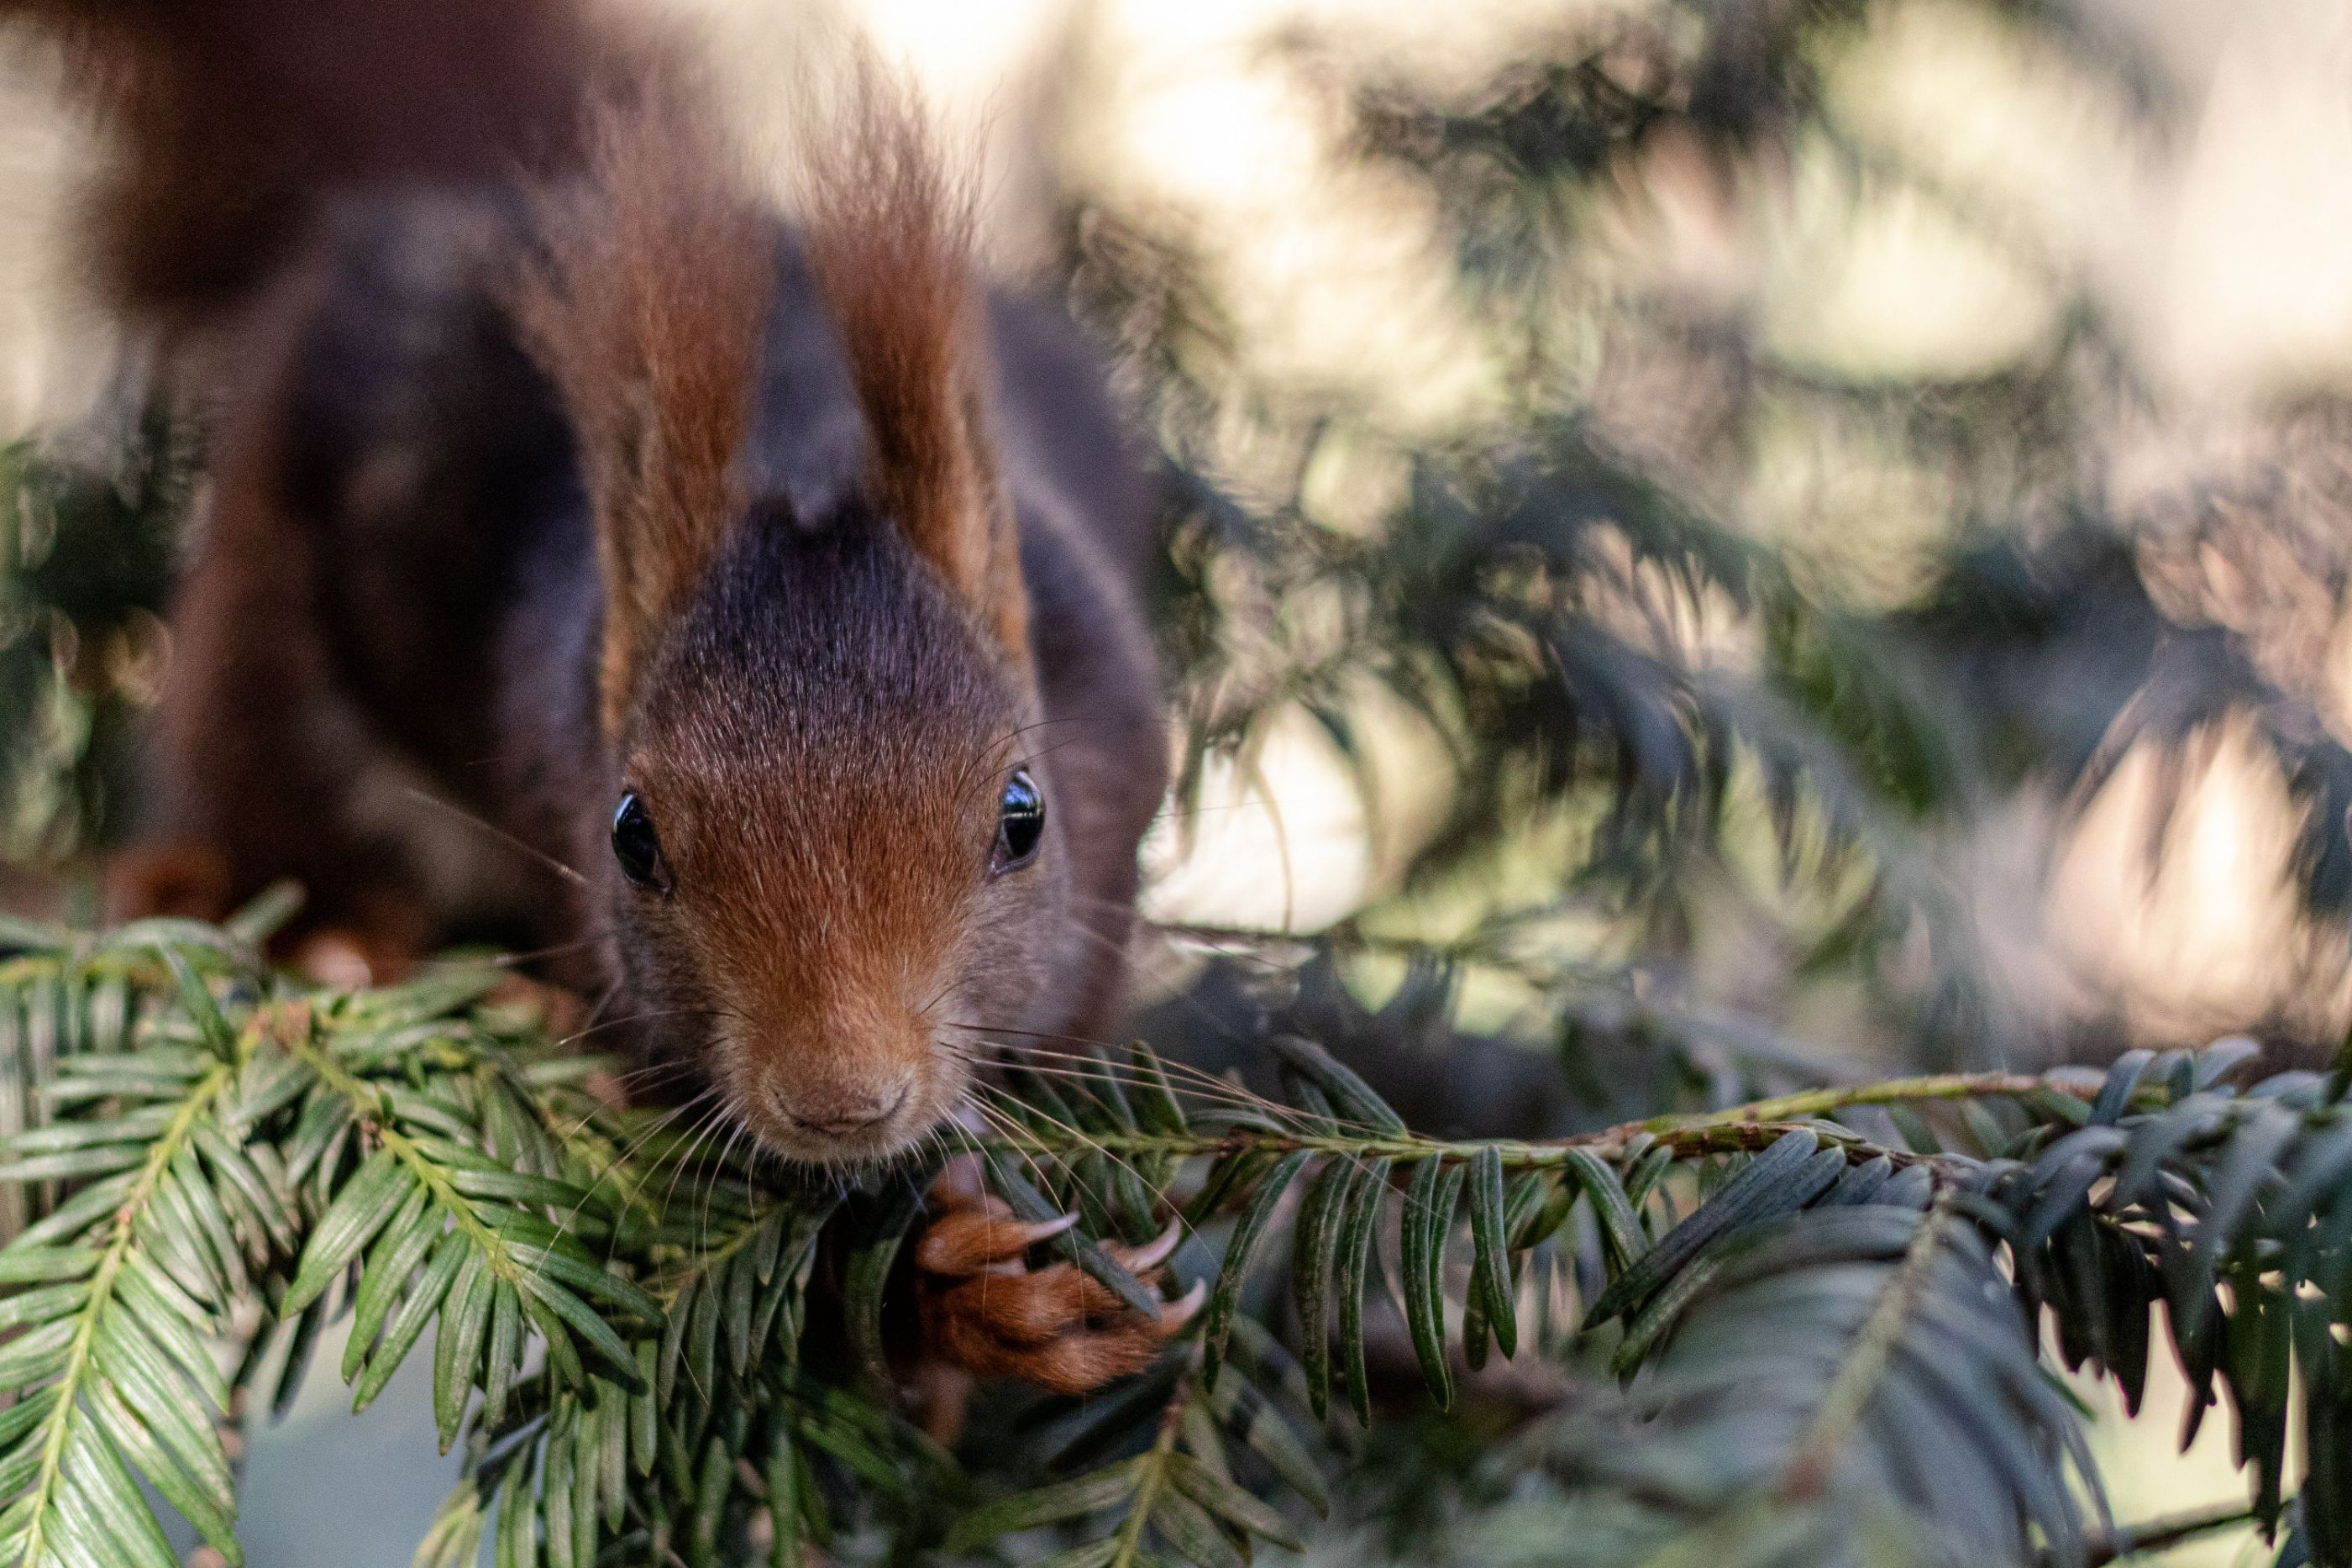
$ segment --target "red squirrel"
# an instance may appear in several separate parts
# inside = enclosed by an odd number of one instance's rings
[[[495,915],[656,1061],[692,1074],[762,1146],[793,1162],[866,1165],[906,1151],[957,1112],[992,1042],[1103,1037],[1118,1019],[1140,838],[1167,783],[1158,674],[1135,599],[1149,545],[1147,491],[1087,354],[1047,310],[989,290],[975,274],[970,209],[918,116],[870,68],[809,157],[807,209],[789,224],[752,198],[669,48],[600,29],[560,0],[0,0],[64,36],[115,159],[91,208],[94,272],[124,318],[158,334],[208,411],[209,493],[173,620],[176,649],[158,725],[159,823],[116,880],[128,907],[215,916],[279,878],[306,887],[305,925],[390,972],[468,919]],[[919,1243],[931,1353],[966,1369],[1080,1391],[1145,1364],[1186,1307],[1145,1319],[1069,1267],[1020,1268],[1041,1232],[967,1195]]]

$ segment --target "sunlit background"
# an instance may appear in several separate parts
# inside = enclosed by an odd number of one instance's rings
[[[2352,695],[2352,9],[2338,0],[1891,0],[1867,5],[1546,0],[675,0],[707,35],[743,127],[788,191],[793,92],[851,27],[918,78],[982,176],[992,258],[1004,276],[1066,294],[1113,350],[1122,394],[1173,458],[1178,601],[1213,607],[1171,629],[1195,764],[1150,846],[1153,998],[1194,985],[1230,932],[1338,933],[1337,981],[1362,1009],[1396,998],[1414,944],[1453,952],[1439,1006],[1451,1030],[1540,1057],[1559,1043],[1561,974],[1597,975],[1581,1019],[1738,1019],[1742,1041],[1836,1061],[2017,1062],[2245,1032],[2306,1053],[2346,1031]],[[1813,718],[1844,770],[1797,764],[1792,789],[1745,752],[1727,765],[1718,846],[1674,866],[1674,894],[1587,893],[1605,809],[1591,793],[1556,792],[1466,854],[1443,853],[1486,783],[1461,716],[1357,652],[1369,615],[1347,577],[1297,562],[1378,559],[1445,474],[1500,472],[1564,432],[1717,543],[1770,562],[1786,599],[1661,564],[1633,526],[1588,538],[1580,612],[1627,648],[1696,670],[1694,691],[1763,692]],[[152,694],[165,643],[146,584],[103,614],[0,588],[0,859],[51,873],[102,840],[119,806],[95,765]],[[0,428],[91,444],[121,430],[121,359],[76,293],[62,221],[88,152],[53,107],[53,60],[22,44],[8,54],[0,152]],[[2162,1396],[2153,1421],[2105,1427],[2119,1514],[2171,1511],[2234,1490],[2220,1426],[2176,1461]],[[0,517],[0,569],[53,584],[54,517]],[[1875,932],[1866,959],[1832,940],[1902,898],[1937,913]],[[442,1485],[430,1470],[375,1557],[400,1562]],[[1277,550],[1234,543],[1228,511],[1293,529]],[[326,1397],[258,1451],[320,1441]],[[70,880],[18,870],[20,897],[68,899]],[[2178,1563],[2231,1562],[2228,1540],[2182,1549]]]
[[[1666,465],[1737,526],[1788,550],[1823,597],[1870,611],[1910,604],[1956,537],[1998,525],[1982,490],[1905,440],[1908,401],[2082,375],[2074,359],[2113,356],[2120,385],[2080,397],[2068,478],[2106,497],[2182,622],[2234,632],[2340,736],[2352,714],[2352,638],[2328,582],[2352,518],[2352,448],[2308,429],[2352,374],[2352,14],[2328,0],[2107,0],[2040,9],[1931,0],[1862,6],[1802,57],[1819,76],[1817,113],[1769,157],[1735,162],[1682,135],[1605,151],[1589,178],[1542,193],[1573,239],[1550,258],[1533,341],[1465,265],[1447,182],[1366,154],[1371,115],[1475,113],[1523,95],[1546,65],[1579,61],[1638,93],[1714,7],[1549,0],[1244,0],[776,5],[678,0],[717,38],[750,123],[782,142],[794,62],[855,25],[916,75],[985,169],[996,260],[1010,277],[1057,277],[1073,225],[1107,225],[1180,254],[1218,317],[1181,354],[1215,408],[1192,451],[1238,494],[1281,497],[1323,528],[1374,537],[1405,496],[1409,453],[1508,440],[1531,402],[1591,422],[1621,446]],[[2183,774],[2134,750],[2085,801],[2022,789],[1943,852],[1988,926],[1988,952],[2020,994],[2054,1017],[2122,1009],[2136,1030],[2208,1035],[2290,1014],[2326,1036],[2347,1015],[2336,949],[2305,924],[2290,857],[2300,822],[2275,760],[2227,721],[2199,736]],[[1307,711],[1276,706],[1236,750],[1211,761],[1191,815],[1156,845],[1154,911],[1166,919],[1313,932],[1380,900],[1447,808],[1448,759],[1426,727],[1370,684],[1351,698],[1380,797]],[[1755,355],[1749,372],[1784,384],[1723,429],[1705,338],[1718,332]],[[2205,507],[2276,508],[2285,540],[2239,541],[2241,559],[2199,535]],[[1675,632],[1724,662],[1753,661],[1754,628],[1697,604]]]

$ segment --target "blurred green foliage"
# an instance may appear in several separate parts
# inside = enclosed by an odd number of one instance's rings
[[[1754,307],[1627,275],[1621,230],[1654,202],[1721,200],[1734,230],[1813,147],[1869,188],[1896,188],[1979,235],[2015,236],[1937,175],[1860,138],[1824,90],[1823,72],[1885,8],[1720,0],[1562,22],[1562,55],[1515,63],[1473,95],[1354,74],[1330,36],[1282,36],[1259,63],[1334,113],[1344,156],[1425,196],[1452,253],[1444,285],[1502,391],[1434,433],[1409,429],[1361,391],[1317,392],[1257,366],[1206,236],[1115,191],[1074,202],[1066,227],[1073,298],[1119,345],[1168,454],[1174,494],[1167,624],[1191,723],[1190,778],[1248,749],[1280,711],[1303,706],[1380,794],[1379,737],[1365,736],[1367,676],[1418,715],[1451,754],[1456,789],[1403,871],[1322,945],[1360,957],[1369,934],[1422,941],[1421,977],[1442,988],[1451,968],[1533,980],[1532,1018],[1573,1013],[1597,985],[1648,1016],[1745,993],[1763,1026],[1802,1016],[1807,990],[1838,989],[1844,1046],[1860,1057],[1974,1066],[2120,1050],[2133,1037],[2110,999],[2055,1006],[1986,960],[1987,933],[2035,943],[2041,885],[1988,911],[1963,875],[1962,852],[2044,800],[2058,817],[2051,854],[2128,758],[2156,762],[2150,848],[2217,737],[2242,727],[2285,786],[2290,880],[2311,932],[2336,932],[2352,900],[2352,772],[2320,648],[2341,616],[2352,551],[2298,507],[2347,451],[2333,404],[2254,418],[2257,477],[2222,483],[2189,470],[2156,503],[2118,497],[2113,453],[2158,397],[2080,279],[2062,280],[2052,338],[2009,365],[1965,381],[1832,371],[1778,350]],[[1971,7],[2064,59],[2155,138],[2178,128],[2152,64],[2071,7]],[[1928,518],[1887,545],[1888,518],[1776,517],[1778,474],[1793,463],[1832,496],[1842,456],[1894,473]],[[2243,1019],[2308,1056],[2332,1040],[2326,975],[2307,1007]],[[1400,472],[1368,516],[1334,517],[1332,473]],[[1490,868],[1533,859],[1555,874],[1537,896]],[[1464,932],[1464,870],[1486,887],[1483,931]],[[2114,866],[2119,904],[2150,868]],[[2239,877],[2261,892],[2269,869],[2249,854]]]
[[[153,697],[164,652],[161,632],[173,547],[195,470],[184,441],[163,413],[151,409],[103,444],[103,456],[78,457],[28,438],[0,448],[0,862],[52,866],[119,833],[127,787],[128,751],[136,713]]]

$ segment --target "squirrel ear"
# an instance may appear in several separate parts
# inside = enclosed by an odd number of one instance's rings
[[[987,413],[986,326],[972,251],[973,214],[970,190],[945,173],[919,104],[887,80],[868,54],[854,54],[833,116],[813,141],[807,163],[807,254],[839,330],[866,428],[868,483],[914,549],[974,612],[1015,667],[1028,665],[1027,613],[1015,519],[998,470]]]
[[[643,664],[688,600],[744,504],[738,461],[751,425],[756,365],[774,284],[774,228],[733,182],[733,167],[677,80],[656,75],[636,101],[603,105],[593,122],[592,157],[585,186],[548,193],[536,207],[541,253],[516,278],[508,302],[528,348],[555,385],[573,425],[593,516],[604,606],[598,697],[605,735],[618,735]]]

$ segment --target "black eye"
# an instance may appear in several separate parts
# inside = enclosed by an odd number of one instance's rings
[[[624,873],[635,884],[666,893],[669,891],[670,878],[651,815],[636,793],[625,793],[615,812],[610,838],[616,861]]]
[[[1034,860],[1042,841],[1045,818],[1045,801],[1042,793],[1026,769],[1016,769],[1007,780],[1000,801],[1000,819],[991,869],[999,872],[1013,870]]]

